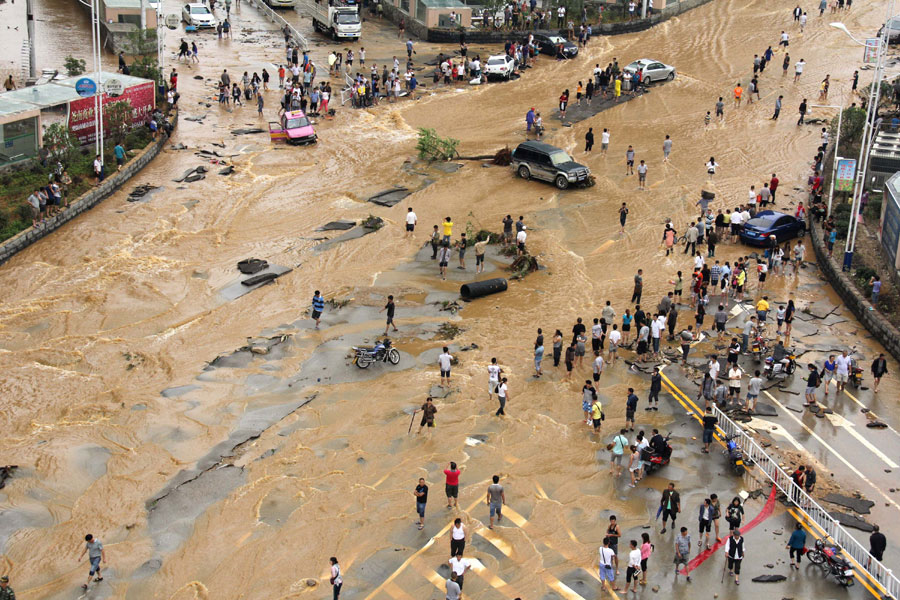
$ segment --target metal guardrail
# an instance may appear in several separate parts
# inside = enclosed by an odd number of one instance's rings
[[[284,27],[288,27],[293,41],[296,42],[302,51],[309,51],[309,44],[306,38],[292,25],[270,7],[262,0],[247,0],[252,4],[271,21],[279,25],[282,32]]]
[[[718,427],[725,437],[733,437],[744,453],[745,461],[749,458],[755,467],[782,491],[804,515],[810,521],[814,523],[834,542],[841,547],[843,553],[854,561],[859,569],[867,571],[873,580],[883,588],[884,598],[896,599],[900,598],[900,581],[888,568],[875,558],[837,521],[799,486],[795,484],[788,473],[780,468],[777,461],[771,457],[736,423],[714,404],[710,406],[718,421]]]

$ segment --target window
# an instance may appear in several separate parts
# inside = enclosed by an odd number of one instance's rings
[[[554,166],[558,166],[564,163],[572,161],[571,157],[565,152],[561,150],[557,150],[552,152],[549,156],[550,161]]]

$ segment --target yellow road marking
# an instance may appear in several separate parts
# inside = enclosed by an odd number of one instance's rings
[[[520,528],[524,528],[528,521],[521,515],[513,509],[507,505],[502,506],[502,513]]]
[[[548,573],[544,573],[544,579],[547,584],[562,595],[567,600],[585,600],[585,599],[559,580]]]
[[[492,531],[485,527],[483,527],[474,532],[476,533],[488,541],[504,554],[505,556],[510,557],[512,554],[512,549],[509,543],[499,537]]]
[[[421,555],[431,547],[435,541],[449,531],[452,526],[453,522],[451,521],[434,536],[421,548],[408,557],[394,572],[377,587],[365,597],[365,600],[370,600],[376,596],[384,587],[388,585],[414,561],[417,557]],[[471,511],[481,502],[481,497],[468,507],[465,511],[467,513]]]
[[[872,576],[869,572],[865,569],[851,556],[846,553],[842,553],[856,568],[857,571],[861,573],[874,584],[874,588],[862,578],[856,578],[875,598],[880,599],[885,597],[886,591]],[[802,514],[797,512],[795,508],[791,508],[787,510],[811,535],[817,539],[825,537],[825,533],[818,524],[812,521],[807,521]],[[817,531],[814,531],[810,525],[813,525]]]
[[[394,583],[392,583],[384,588],[384,591],[397,600],[416,600],[412,597]]]
[[[882,593],[879,593],[864,581],[858,578],[864,586],[875,598],[879,599],[883,597],[883,588],[872,576],[867,570],[862,568],[852,557],[845,555],[849,560],[855,564],[858,568]],[[665,383],[667,388],[671,391],[682,406],[687,407],[678,396],[682,397],[694,407],[695,411],[699,410],[682,391],[669,380],[667,376],[663,374],[661,368],[660,373]],[[820,537],[817,533],[813,532],[808,526],[805,518],[793,508],[789,508],[788,512],[815,537]],[[824,534],[825,533],[815,522],[810,522],[818,530]],[[782,406],[782,410],[793,417],[793,415]],[[777,403],[777,401],[767,391],[766,394]],[[693,416],[700,421],[697,411]],[[720,444],[724,445],[723,441],[719,440]],[[818,438],[816,434],[810,431],[813,435]]]
[[[590,254],[592,256],[600,253],[604,251],[608,248],[615,243],[615,240],[610,239],[602,244],[595,250]]]

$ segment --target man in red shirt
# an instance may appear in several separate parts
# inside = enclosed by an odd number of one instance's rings
[[[443,471],[446,477],[445,484],[445,489],[448,502],[447,508],[458,506],[458,492],[460,471],[455,462],[450,462],[449,468]]]
[[[775,203],[775,196],[777,188],[779,184],[779,179],[777,178],[775,173],[773,173],[769,184],[769,188],[771,193],[771,201],[774,207]]]

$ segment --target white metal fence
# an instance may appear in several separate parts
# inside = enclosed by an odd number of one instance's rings
[[[835,519],[800,487],[795,484],[788,473],[779,467],[778,462],[767,454],[744,430],[715,405],[711,404],[712,410],[718,420],[718,426],[725,437],[733,437],[744,453],[745,462],[749,459],[755,467],[777,486],[809,520],[817,525],[835,543],[840,546],[844,555],[856,562],[857,568],[866,570],[883,589],[885,598],[896,600],[900,597],[900,581],[888,568],[875,558]]]

